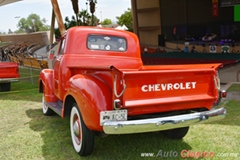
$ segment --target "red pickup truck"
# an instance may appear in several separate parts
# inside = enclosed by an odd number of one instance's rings
[[[171,65],[144,66],[141,59],[139,38],[133,33],[119,30],[88,27],[74,27],[65,32],[61,39],[58,49],[54,48],[50,51],[49,59],[52,59],[53,67],[49,69],[45,69],[41,71],[39,81],[39,92],[43,93],[42,104],[43,114],[48,115],[56,113],[62,117],[70,117],[70,129],[73,146],[76,152],[81,156],[91,155],[94,144],[94,136],[104,134],[125,134],[146,132],[161,131],[168,137],[176,139],[182,139],[187,133],[190,125],[192,125],[221,119],[225,117],[226,111],[224,107],[220,104],[221,98],[226,97],[226,91],[220,91],[220,81],[218,75],[218,70],[222,64]]]
[[[11,82],[15,82],[19,81],[19,71],[18,64],[14,62],[0,62],[0,90],[3,91],[10,91],[11,87]]]

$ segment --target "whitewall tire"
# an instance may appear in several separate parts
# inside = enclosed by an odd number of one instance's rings
[[[44,95],[43,94],[42,101],[42,110],[44,115],[49,116],[54,114],[54,111],[48,107],[45,103]]]
[[[93,150],[94,144],[94,132],[88,129],[83,120],[79,111],[78,107],[76,103],[74,103],[72,109],[71,108],[70,121],[70,128],[72,143],[75,150],[80,156],[86,156],[91,154]]]

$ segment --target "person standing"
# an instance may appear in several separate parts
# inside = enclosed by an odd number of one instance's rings
[[[1,48],[2,60],[3,61],[7,60],[5,58],[5,54],[3,48]]]
[[[193,45],[191,49],[191,53],[197,53],[195,46]]]

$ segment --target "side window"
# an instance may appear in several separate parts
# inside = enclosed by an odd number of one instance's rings
[[[63,53],[63,52],[65,45],[65,38],[64,38],[61,43],[60,50],[58,55],[62,55]]]

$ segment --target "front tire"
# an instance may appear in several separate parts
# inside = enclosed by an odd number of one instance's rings
[[[179,128],[168,130],[162,131],[163,135],[167,137],[167,138],[174,139],[181,139],[188,133],[189,127],[182,127],[184,128]]]
[[[44,115],[49,116],[54,115],[54,111],[48,107],[45,103],[44,95],[43,94],[42,101],[42,110]]]
[[[70,129],[73,146],[76,152],[81,156],[86,156],[92,154],[94,146],[94,132],[88,129],[83,120],[77,105],[75,102],[71,110],[70,119]]]

